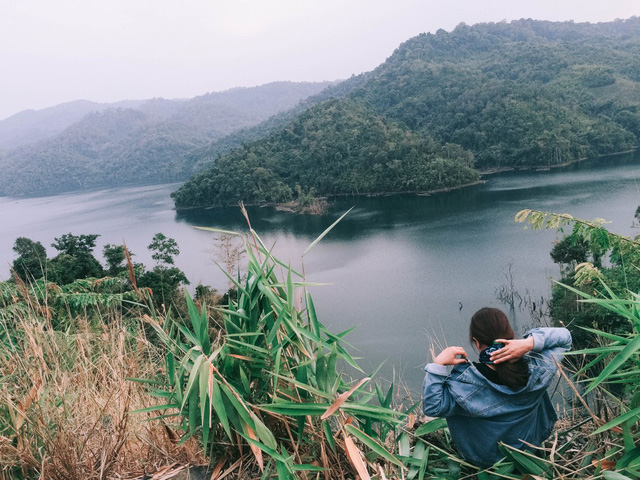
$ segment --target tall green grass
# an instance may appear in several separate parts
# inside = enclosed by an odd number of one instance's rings
[[[621,295],[613,290],[605,281],[598,268],[591,264],[586,263],[576,266],[576,287],[562,286],[576,295],[579,303],[591,304],[610,311],[628,322],[630,333],[618,336],[606,331],[606,325],[601,329],[581,327],[600,340],[601,346],[572,352],[570,355],[587,359],[575,375],[576,382],[581,386],[579,394],[593,423],[590,435],[595,441],[606,442],[606,450],[596,449],[590,456],[595,467],[593,474],[597,477],[601,472],[604,478],[624,480],[640,478],[640,412],[640,294],[628,289]],[[620,263],[626,269],[638,269],[640,265],[640,242],[636,239],[609,232],[605,227],[606,221],[602,219],[587,221],[575,218],[569,215],[530,210],[523,210],[516,215],[516,221],[525,222],[535,229],[556,229],[563,232],[565,228],[571,227],[571,237],[586,242],[592,250],[604,253],[609,252],[611,260]],[[588,404],[582,397],[591,395],[593,409]],[[587,472],[582,469],[583,474],[587,479]],[[600,472],[604,468],[609,470]]]
[[[190,325],[184,325],[169,318],[145,317],[167,349],[164,378],[140,380],[151,385],[150,393],[165,400],[163,404],[139,412],[158,411],[162,421],[174,420],[172,427],[183,432],[182,441],[197,435],[213,462],[227,458],[241,458],[244,451],[252,451],[254,465],[264,478],[274,475],[281,479],[293,479],[316,471],[326,478],[338,478],[355,469],[365,478],[366,463],[363,454],[402,469],[404,464],[384,445],[398,434],[408,414],[390,408],[393,389],[384,392],[367,376],[351,381],[339,372],[343,364],[361,372],[343,340],[347,332],[333,334],[317,318],[312,298],[302,275],[274,257],[255,231],[243,236],[247,260],[246,277],[243,281],[228,275],[237,291],[237,300],[219,309],[223,316],[221,328],[211,329],[205,307],[199,310],[187,296]]]
[[[73,306],[33,290],[34,285],[3,285],[4,310],[0,318],[0,474],[2,478],[77,479],[136,478],[178,465],[210,464],[209,478],[302,479],[518,479],[522,478],[619,479],[640,478],[640,450],[636,445],[640,431],[640,340],[640,296],[630,291],[623,299],[601,285],[596,296],[580,291],[583,300],[614,310],[632,323],[632,333],[623,337],[592,331],[604,340],[600,348],[575,353],[589,360],[573,382],[565,368],[560,369],[587,409],[569,411],[548,443],[527,453],[502,445],[505,460],[484,471],[458,458],[443,419],[429,419],[420,414],[420,399],[401,402],[395,385],[382,387],[373,374],[363,373],[350,351],[346,332],[333,333],[318,319],[308,283],[301,272],[276,258],[252,228],[246,234],[233,233],[244,243],[246,265],[241,274],[227,274],[237,293],[228,305],[198,305],[187,296],[184,314],[157,312],[140,291],[134,308],[125,308],[117,301]],[[589,378],[595,364],[602,364],[597,378]],[[595,405],[591,393],[600,391],[601,405]],[[308,248],[307,253],[331,230],[331,226]],[[357,375],[353,379],[343,374],[346,366]],[[608,395],[606,387],[617,387],[618,395]],[[51,322],[52,307],[61,321]],[[562,216],[555,225],[574,220]]]

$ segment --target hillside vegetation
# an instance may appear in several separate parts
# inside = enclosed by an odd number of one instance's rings
[[[422,416],[419,398],[411,398],[411,388],[364,373],[359,367],[345,338],[349,331],[332,333],[317,313],[309,286],[316,286],[282,260],[274,257],[255,231],[245,234],[230,232],[246,254],[237,273],[226,272],[234,288],[222,297],[200,284],[193,299],[173,286],[160,304],[161,283],[142,285],[145,274],[166,272],[179,252],[176,242],[157,233],[149,247],[158,265],[148,272],[130,262],[125,246],[105,246],[106,270],[91,254],[97,236],[65,234],[55,239],[56,257],[47,260],[43,246],[26,238],[16,239],[15,277],[0,284],[0,369],[3,381],[0,402],[0,478],[84,480],[98,478],[252,478],[292,480],[353,478],[517,480],[521,479],[614,480],[637,479],[640,461],[638,412],[640,407],[640,298],[629,288],[617,290],[594,264],[583,263],[573,286],[562,286],[573,294],[573,311],[587,309],[597,315],[615,312],[624,328],[612,334],[607,327],[583,332],[598,347],[569,353],[561,368],[566,387],[561,419],[546,443],[519,449],[500,442],[501,459],[489,468],[480,468],[463,459],[453,444],[446,419]],[[629,271],[638,269],[640,243],[604,230],[602,223],[524,209],[515,218],[533,228],[571,229],[575,241],[601,253],[610,252]],[[571,363],[586,365],[574,376]],[[57,283],[42,275],[54,272]]]
[[[275,203],[292,201],[304,187],[305,194],[312,191],[326,194],[391,192],[396,191],[423,191],[461,185],[478,180],[478,173],[472,168],[473,156],[454,145],[448,152],[428,137],[419,136],[377,116],[360,104],[352,101],[331,100],[310,109],[269,139],[248,144],[217,161],[211,169],[191,179],[187,185],[173,194],[177,205],[198,204],[230,205],[243,201],[251,203]]]
[[[636,148],[640,134],[640,18],[597,24],[558,23],[529,20],[470,26],[462,24],[452,31],[420,35],[405,42],[378,69],[341,83],[332,100],[313,106],[296,119],[285,118],[281,125],[270,124],[242,131],[191,154],[191,161],[203,165],[218,155],[215,165],[194,177],[173,195],[177,207],[233,204],[239,199],[254,203],[275,202],[313,189],[318,194],[354,194],[378,191],[408,191],[459,186],[478,174],[469,172],[471,154],[478,170],[515,167],[546,167]],[[395,140],[371,134],[372,124],[385,125]],[[340,123],[347,116],[357,131],[339,128],[332,121],[334,115]],[[231,152],[244,139],[251,142]],[[430,145],[424,152],[417,144]],[[334,174],[339,156],[339,175]],[[459,175],[452,173],[462,167]]]
[[[306,83],[278,82],[259,87],[234,89],[219,93],[213,93],[187,100],[154,99],[131,104],[136,108],[97,108],[95,104],[81,102],[69,113],[69,108],[61,106],[50,109],[46,117],[42,112],[33,112],[15,116],[0,123],[0,139],[7,128],[13,137],[34,130],[41,121],[46,126],[57,122],[67,126],[64,130],[46,139],[10,150],[0,155],[0,165],[4,174],[0,180],[0,195],[39,195],[60,193],[69,191],[135,184],[147,184],[181,180],[194,173],[193,166],[186,154],[234,131],[260,123],[275,114],[293,107],[303,99],[324,89],[329,83]],[[77,120],[81,113],[92,107],[96,108]],[[22,124],[15,117],[23,118]]]

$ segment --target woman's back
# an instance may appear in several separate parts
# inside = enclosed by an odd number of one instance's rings
[[[490,466],[502,457],[498,449],[498,443],[502,442],[517,448],[525,448],[527,443],[539,445],[549,436],[557,418],[547,392],[557,369],[556,361],[560,360],[563,353],[570,349],[571,337],[568,331],[562,328],[540,328],[529,331],[525,337],[533,337],[533,350],[525,356],[528,367],[528,378],[526,384],[518,389],[492,382],[470,363],[455,365],[450,375],[446,366],[433,363],[427,365],[423,393],[423,411],[427,416],[446,417],[453,440],[459,451],[465,459],[480,466]]]

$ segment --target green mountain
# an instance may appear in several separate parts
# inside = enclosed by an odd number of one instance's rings
[[[199,172],[207,168],[219,157],[246,143],[264,139],[282,129],[299,115],[314,105],[333,98],[342,98],[356,87],[364,82],[368,74],[362,74],[340,82],[331,84],[317,94],[310,96],[292,108],[272,116],[267,120],[256,125],[238,130],[188,154],[189,163],[194,165],[194,171]]]
[[[177,207],[234,204],[239,198],[251,203],[274,202],[312,189],[318,194],[353,194],[379,191],[408,191],[459,186],[474,178],[468,158],[473,156],[477,170],[511,167],[550,166],[635,148],[640,137],[640,18],[597,24],[560,23],[526,20],[469,26],[461,24],[450,33],[440,30],[434,34],[422,34],[403,43],[384,63],[371,72],[342,83],[336,100],[317,103],[295,119],[287,117],[285,125],[253,127],[192,153],[192,162],[202,165],[221,155],[212,166],[191,179],[173,195]],[[331,116],[342,126],[348,116],[350,124],[364,130],[337,130]],[[227,154],[243,138],[251,141]],[[450,173],[456,168],[463,168],[459,177]],[[434,162],[447,166],[440,169],[433,168]],[[373,122],[382,126],[373,134]],[[340,157],[340,167],[336,170],[335,161]]]
[[[258,87],[232,89],[224,92],[207,94],[188,100],[154,99],[136,103],[134,108],[108,108],[93,110],[77,121],[70,121],[64,130],[46,139],[10,150],[0,155],[0,164],[3,174],[0,178],[0,195],[40,195],[134,184],[145,184],[174,181],[187,178],[195,171],[188,153],[237,130],[257,124],[282,111],[294,107],[302,100],[323,90],[329,82],[309,83],[277,82]],[[93,108],[97,105],[86,105],[82,103],[83,107]]]
[[[340,100],[328,100],[311,108],[298,117],[284,129],[272,135],[269,139],[250,143],[217,160],[209,170],[195,176],[184,186],[172,195],[178,208],[185,205],[233,205],[241,201],[253,204],[287,202],[295,199],[296,194],[314,192],[325,194],[425,191],[463,185],[478,180],[478,173],[472,168],[473,156],[456,146],[451,146],[448,158],[441,146],[428,137],[416,135],[394,123],[381,118],[359,103],[348,99]]]

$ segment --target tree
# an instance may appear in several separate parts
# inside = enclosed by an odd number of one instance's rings
[[[13,269],[16,273],[23,281],[27,281],[42,278],[46,270],[47,259],[45,248],[41,242],[37,242],[25,237],[20,237],[15,240],[13,251],[19,256],[13,262]]]
[[[124,246],[120,245],[106,244],[103,248],[103,256],[107,264],[107,274],[111,276],[116,276],[127,268],[123,264],[126,258],[125,253]]]
[[[148,249],[153,252],[151,257],[159,264],[166,263],[164,264],[174,265],[174,259],[172,258],[180,253],[177,242],[173,238],[167,237],[162,233],[156,233],[153,238],[151,244],[149,244]]]
[[[187,285],[190,283],[183,272],[177,267],[156,266],[153,270],[143,273],[138,279],[138,286],[143,287],[147,287],[151,289],[153,296],[154,303],[158,306],[162,304],[166,305],[172,301],[178,293],[178,289],[181,284]]]
[[[69,233],[53,239],[56,241],[50,245],[62,253],[64,253],[72,256],[76,256],[86,254],[91,254],[96,245],[96,241],[99,236],[98,234],[81,235],[77,236]]]
[[[54,239],[56,241],[51,245],[57,249],[60,253],[51,260],[51,279],[60,285],[64,285],[79,279],[94,277],[101,277],[104,273],[102,266],[98,260],[93,256],[92,252],[96,244],[97,234],[81,235],[77,236],[69,233]]]
[[[173,238],[167,237],[162,233],[156,233],[148,247],[152,253],[152,257],[157,263],[155,267],[150,271],[144,272],[138,276],[138,285],[144,287],[150,288],[153,294],[154,302],[157,306],[168,303],[173,300],[178,292],[178,289],[181,284],[189,285],[189,282],[183,271],[174,266],[174,256],[180,253],[177,242]]]
[[[587,243],[584,239],[567,236],[555,244],[550,253],[552,260],[556,263],[560,265],[563,276],[569,275],[576,265],[588,261],[590,251]]]

